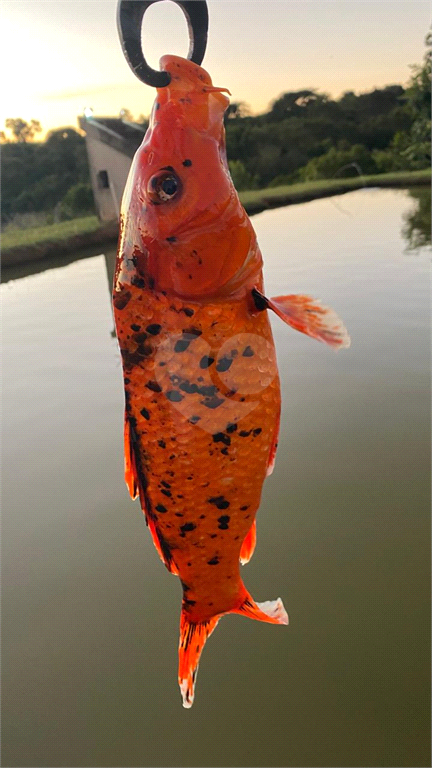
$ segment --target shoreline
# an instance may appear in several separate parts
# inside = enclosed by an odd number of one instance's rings
[[[285,186],[240,192],[239,197],[248,214],[253,215],[268,209],[306,202],[321,198],[344,194],[358,189],[375,187],[388,188],[402,188],[430,184],[431,178],[430,169],[418,171],[412,171],[339,179],[332,179],[301,183]],[[101,225],[95,224],[94,229],[79,232],[62,237],[58,234],[50,239],[48,228],[44,228],[44,236],[34,242],[2,246],[2,265],[4,269],[26,263],[40,261],[55,255],[68,254],[99,246],[116,243],[118,236],[118,221],[112,221]],[[8,239],[6,232],[2,239]],[[97,248],[94,248],[95,254],[99,252]],[[76,220],[78,229],[80,220]]]

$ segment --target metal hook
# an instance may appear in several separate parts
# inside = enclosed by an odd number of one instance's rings
[[[155,87],[163,87],[168,85],[171,78],[168,72],[154,70],[146,63],[141,44],[141,31],[143,18],[146,10],[158,0],[119,0],[117,15],[117,26],[123,52],[128,63],[135,74],[142,82]],[[187,58],[200,66],[204,56],[207,42],[208,26],[208,10],[206,0],[173,0],[182,10],[186,17],[188,28],[190,44]]]

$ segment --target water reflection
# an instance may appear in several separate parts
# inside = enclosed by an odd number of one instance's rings
[[[431,189],[428,185],[409,189],[409,194],[415,202],[414,208],[410,211],[403,214],[403,219],[405,223],[402,229],[402,235],[408,244],[407,251],[417,251],[423,247],[431,245]]]

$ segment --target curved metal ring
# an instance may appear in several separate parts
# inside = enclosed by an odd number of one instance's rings
[[[134,73],[142,82],[155,87],[163,87],[169,84],[171,78],[168,72],[156,71],[147,64],[141,47],[141,31],[143,18],[146,10],[158,0],[119,0],[117,12],[117,26],[123,52],[128,63]],[[182,10],[186,17],[189,35],[190,45],[187,58],[200,66],[204,56],[207,42],[208,26],[208,10],[206,0],[173,0]]]

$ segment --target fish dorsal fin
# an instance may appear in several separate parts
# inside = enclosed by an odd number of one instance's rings
[[[172,574],[178,575],[178,570],[174,563],[169,546],[157,526],[146,501],[143,483],[140,480],[131,433],[131,426],[127,415],[125,415],[124,434],[125,476],[125,481],[132,499],[139,497],[141,508],[146,520],[147,525],[153,538],[154,545],[163,563]]]
[[[252,294],[257,309],[272,309],[282,320],[293,328],[336,349],[350,347],[350,338],[344,325],[335,312],[330,308],[325,306],[318,300],[306,295],[295,295],[279,296],[268,299],[254,287]]]
[[[245,538],[242,545],[240,553],[240,561],[242,565],[246,564],[251,558],[255,549],[256,543],[256,522],[255,519]]]

